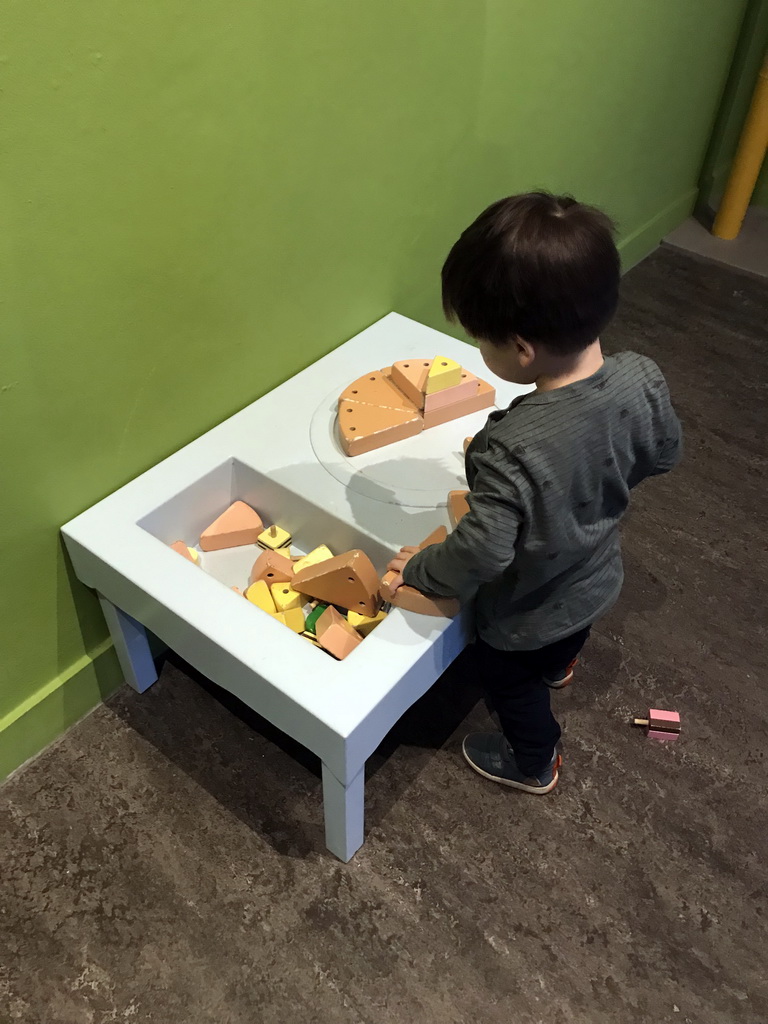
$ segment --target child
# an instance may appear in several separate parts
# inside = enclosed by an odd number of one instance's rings
[[[468,598],[476,591],[477,666],[504,731],[466,736],[462,750],[469,765],[484,777],[530,793],[544,794],[558,781],[560,727],[550,711],[550,689],[568,685],[576,658],[595,621],[617,601],[623,578],[618,525],[629,503],[630,490],[645,478],[670,471],[682,456],[682,436],[663,375],[652,360],[630,352],[604,357],[598,335],[615,315],[621,269],[610,220],[601,212],[569,198],[533,192],[503,199],[483,212],[454,245],[442,270],[443,305],[448,320],[457,320],[478,343],[486,366],[501,379],[537,388],[491,416],[468,449],[466,459],[470,510],[443,544],[420,551],[406,546],[390,565],[402,582],[432,594]]]

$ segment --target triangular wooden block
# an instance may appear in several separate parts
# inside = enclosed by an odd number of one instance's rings
[[[293,576],[292,585],[294,589],[316,599],[373,617],[380,606],[379,583],[375,568],[366,554],[362,550],[356,549],[305,568]]]
[[[364,454],[384,446],[420,434],[423,428],[423,421],[420,413],[416,410],[382,408],[359,402],[341,401],[338,408],[338,421],[342,448],[347,456]]]
[[[223,513],[201,534],[200,545],[203,551],[211,551],[250,544],[255,544],[258,536],[263,532],[264,525],[258,514],[243,501],[236,501]]]
[[[455,528],[459,521],[470,511],[470,507],[467,498],[469,491],[455,490],[448,493],[448,511],[451,524]]]
[[[321,647],[340,660],[344,658],[362,642],[362,638],[357,632],[339,612],[331,606],[326,609],[318,619],[316,625],[316,638]]]
[[[428,372],[425,389],[425,394],[430,395],[450,387],[458,386],[461,382],[462,370],[460,364],[446,357],[438,356],[433,360]]]
[[[419,550],[423,550],[430,546],[444,542],[447,538],[448,533],[446,526],[440,526],[427,537],[419,546]]]
[[[425,397],[424,412],[425,417],[447,407],[456,407],[475,399],[478,394],[480,381],[476,376],[462,369],[460,384],[448,387],[432,393],[428,393]]]
[[[294,573],[294,567],[293,562],[279,551],[265,550],[256,560],[251,570],[249,580],[251,584],[261,579],[271,585],[277,583],[286,583],[292,581]]]
[[[188,560],[194,563],[199,564],[197,559],[193,555],[193,549],[189,548],[182,540],[179,540],[170,545],[173,550],[180,554]]]
[[[403,585],[396,590],[391,600],[392,606],[424,615],[449,618],[455,617],[460,612],[460,604],[457,598],[427,595],[407,585]]]
[[[474,396],[424,413],[424,426],[425,430],[462,417],[495,405],[495,389],[485,381],[478,379],[478,385],[477,390]]]
[[[430,360],[416,359],[396,361],[391,368],[391,382],[415,405],[420,409],[424,408],[426,383],[431,364]]]
[[[340,404],[346,401],[358,402],[379,407],[411,412],[415,411],[415,406],[389,378],[390,369],[381,372],[375,371],[358,379],[342,392],[339,400]]]

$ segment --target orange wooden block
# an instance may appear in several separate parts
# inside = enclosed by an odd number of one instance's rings
[[[384,601],[391,602],[397,590],[392,588],[392,583],[399,574],[393,571],[388,571],[381,579],[379,585],[381,595]],[[427,537],[419,546],[419,550],[423,550],[430,546],[444,542],[447,537],[447,530],[444,526],[440,526]]]
[[[416,411],[416,407],[391,380],[391,368],[387,368],[383,371],[375,371],[358,379],[342,392],[339,401],[339,405],[345,402],[357,402],[383,408],[412,412]]]
[[[424,414],[424,429],[428,429],[492,406],[495,402],[495,389],[485,381],[478,378],[478,388],[475,396],[432,411]]]
[[[262,579],[270,585],[274,583],[287,583],[292,581],[294,573],[293,562],[278,551],[265,550],[254,563],[250,573],[249,582],[253,583]]]
[[[391,585],[398,574],[389,570],[380,581],[380,591],[383,599],[396,607],[426,615],[453,618],[458,614],[460,607],[458,599],[426,595],[414,588],[404,584],[393,590]],[[419,550],[444,542],[447,537],[447,529],[441,525],[419,545]]]
[[[329,606],[318,619],[316,625],[316,639],[321,647],[340,660],[348,656],[362,642],[362,638],[340,613],[334,607]]]
[[[425,417],[429,414],[437,411],[477,397],[480,380],[468,371],[463,370],[461,383],[425,396],[424,411]]]
[[[399,574],[394,571],[389,571],[380,579],[380,592],[382,599],[386,602],[391,602],[397,589],[393,589],[392,584]]]
[[[308,566],[295,574],[291,582],[294,589],[315,599],[333,604],[371,616],[375,615],[380,605],[378,578],[374,566],[362,550],[356,549],[330,559]]]
[[[423,550],[430,546],[444,542],[448,535],[446,526],[440,526],[423,541],[419,546],[419,550]]]
[[[453,527],[455,527],[464,515],[471,511],[467,499],[469,491],[463,490],[450,491],[448,497],[448,511],[450,520]]]
[[[395,362],[391,369],[391,382],[415,405],[420,409],[424,408],[426,396],[425,392],[428,374],[431,366],[431,360],[412,359]]]
[[[472,437],[467,437],[464,441],[463,446],[464,454],[466,455],[468,449],[474,438]]]
[[[360,402],[340,401],[338,411],[339,430],[342,447],[347,457],[366,453],[387,445],[419,434],[423,428],[422,416],[415,410],[382,408]]]
[[[255,543],[264,526],[260,517],[250,506],[241,501],[236,501],[201,534],[200,545],[204,551],[212,551]]]
[[[460,604],[457,598],[427,595],[407,585],[402,585],[395,591],[391,601],[392,606],[424,615],[452,618],[459,614]]]
[[[170,545],[171,548],[191,562],[195,564],[199,564],[194,557],[193,557],[189,548],[184,541],[180,540]]]

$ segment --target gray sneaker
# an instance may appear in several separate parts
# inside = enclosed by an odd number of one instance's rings
[[[534,794],[547,794],[557,785],[561,758],[556,748],[548,765],[535,777],[525,776],[517,766],[513,750],[502,733],[476,733],[468,735],[464,738],[462,749],[465,760],[476,772],[486,778],[507,786]]]
[[[558,689],[567,687],[572,681],[574,677],[574,668],[578,662],[578,658],[574,658],[562,671],[550,677],[544,676],[543,680],[548,687],[552,689]]]

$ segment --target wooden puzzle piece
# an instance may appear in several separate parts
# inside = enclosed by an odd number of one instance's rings
[[[397,590],[392,588],[392,584],[399,574],[393,571],[388,571],[380,581],[380,592],[383,600],[391,603]],[[444,542],[447,537],[447,530],[444,526],[440,526],[435,530],[418,546],[420,551],[432,545]]]
[[[460,612],[460,604],[457,598],[427,595],[416,589],[405,584],[393,589],[393,584],[399,574],[389,570],[380,581],[380,591],[382,598],[393,606],[425,615],[453,618]],[[419,545],[419,550],[444,542],[447,537],[447,529],[441,525]]]
[[[451,524],[455,528],[460,520],[470,511],[470,507],[467,498],[469,491],[463,490],[449,491],[448,498],[448,511]]]
[[[414,359],[397,361],[391,366],[391,382],[419,409],[423,409],[425,402],[425,393],[427,378],[431,364],[429,360]]]
[[[429,535],[419,546],[419,550],[423,550],[430,546],[444,542],[446,539],[448,534],[446,526],[440,526]]]
[[[632,721],[635,726],[647,727],[647,736],[651,739],[672,742],[676,740],[681,730],[680,714],[676,712],[653,708],[649,710],[648,717],[643,719],[637,717]]]
[[[259,514],[243,501],[235,501],[200,535],[200,546],[204,552],[256,543],[258,536],[265,529]]]
[[[403,410],[383,408],[356,402],[340,402],[338,413],[339,430],[342,448],[347,456],[360,455],[419,434],[423,428],[423,419],[417,410]]]
[[[424,412],[425,418],[431,413],[475,399],[478,394],[480,383],[479,379],[465,370],[462,374],[462,379],[458,385],[444,389],[425,396]]]
[[[261,547],[273,550],[283,548],[289,544],[292,538],[290,533],[277,525],[272,525],[257,536],[257,542]]]
[[[457,598],[428,595],[414,588],[404,584],[397,588],[391,600],[392,606],[424,615],[451,618],[455,617],[460,612],[460,604]]]
[[[429,429],[458,418],[477,412],[494,405],[496,396],[495,389],[488,383],[478,378],[478,388],[475,396],[432,411],[424,414],[424,429]]]
[[[379,610],[375,616],[367,616],[350,610],[347,617],[349,623],[361,636],[366,637],[387,617],[383,610]]]
[[[298,592],[287,582],[273,583],[270,588],[271,594],[277,611],[282,612],[297,608],[301,609],[305,601],[304,596]]]
[[[402,411],[415,412],[416,407],[391,380],[391,368],[387,368],[381,372],[376,371],[359,378],[343,391],[339,399],[339,408],[343,402],[354,402]]]
[[[300,608],[290,608],[292,609],[279,610],[271,614],[272,616],[297,634],[301,634],[304,630],[305,622],[303,612]]]
[[[262,580],[258,580],[250,585],[245,592],[245,597],[253,604],[265,611],[271,614],[275,613],[276,609],[268,584]]]
[[[199,564],[199,555],[196,550],[186,545],[184,541],[180,540],[168,546],[188,560],[196,564]]]
[[[292,582],[293,588],[313,598],[372,616],[379,608],[379,583],[375,569],[369,558],[362,550],[355,549],[341,555],[307,567],[296,573]]]
[[[292,580],[294,573],[294,563],[280,551],[265,550],[261,553],[252,566],[248,582],[253,583],[259,580],[263,580],[271,586],[276,583],[286,583]]]
[[[425,388],[425,395],[431,395],[448,388],[454,387],[460,384],[462,369],[459,363],[446,357],[439,356],[434,358],[428,371]]]
[[[318,619],[316,625],[316,638],[321,647],[341,661],[362,643],[362,638],[341,614],[334,607],[329,606]]]
[[[325,545],[320,545],[311,551],[306,555],[298,558],[293,564],[294,572],[299,572],[306,567],[334,557],[330,549]]]

